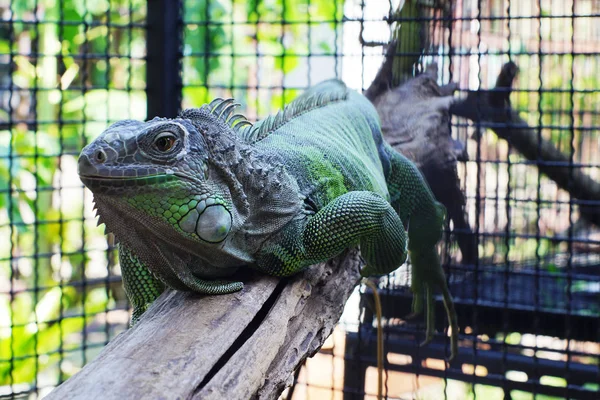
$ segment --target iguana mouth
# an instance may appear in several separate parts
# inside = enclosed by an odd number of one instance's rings
[[[109,187],[143,186],[160,184],[179,179],[178,177],[172,174],[155,174],[157,175],[152,175],[137,177],[111,177],[95,175],[80,175],[80,180],[89,188],[102,187],[111,186]]]

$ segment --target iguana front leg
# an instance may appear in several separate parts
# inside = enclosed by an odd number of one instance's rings
[[[125,245],[119,243],[119,256],[124,288],[127,295],[133,306],[133,311],[130,326],[135,325],[146,310],[152,303],[163,291],[165,287],[163,283],[158,279],[154,275]]]
[[[365,276],[386,274],[396,269],[405,262],[407,255],[407,246],[405,229],[398,215],[384,198],[372,192],[364,191],[353,191],[340,196],[319,211],[308,220],[297,220],[287,225],[279,235],[263,246],[257,260],[257,268],[268,274],[278,276],[289,276],[310,265],[327,260],[338,255],[345,249],[359,244],[362,255],[367,263],[360,273]]]
[[[166,285],[154,275],[140,259],[124,245],[120,243],[119,248],[119,255],[123,280],[125,291],[129,299],[133,306],[133,311],[130,326],[135,325],[141,316],[159,295],[163,292]],[[167,285],[173,285],[174,288],[184,290],[190,290],[198,293],[211,295],[232,293],[240,290],[244,287],[242,282],[235,282],[219,280],[207,280],[196,277],[188,269],[181,269],[174,272],[177,279],[173,282],[166,281]]]

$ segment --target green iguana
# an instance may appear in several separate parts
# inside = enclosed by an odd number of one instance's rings
[[[393,271],[403,264],[410,252],[412,268],[413,313],[420,313],[426,301],[427,343],[433,336],[433,289],[441,289],[452,332],[452,355],[456,354],[458,327],[452,301],[436,249],[442,233],[446,210],[435,199],[419,171],[413,164],[383,141],[377,111],[365,97],[347,88],[341,81],[330,80],[311,88],[278,113],[253,125],[241,115],[233,115],[234,101],[218,99],[200,108],[184,110],[176,119],[156,118],[147,122],[128,120],[115,123],[82,150],[79,160],[79,174],[84,184],[93,192],[99,218],[119,241],[119,254],[125,290],[134,307],[132,325],[166,287],[206,294],[224,294],[241,290],[243,283],[224,280],[239,268],[249,266],[270,276],[289,276],[311,265],[333,258],[347,248],[358,245],[367,264],[361,271],[362,276],[383,275]]]

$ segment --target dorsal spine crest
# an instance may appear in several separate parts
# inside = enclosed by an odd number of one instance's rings
[[[236,133],[240,134],[243,129],[252,126],[252,124],[243,114],[233,114],[234,109],[240,105],[231,98],[225,99],[217,98],[207,105],[203,105],[201,108],[206,110],[211,114],[225,123],[233,129]]]
[[[303,114],[328,105],[337,102],[346,100],[348,96],[348,88],[340,82],[334,90],[330,90],[323,92],[307,92],[302,95],[277,113],[268,117],[259,124],[254,126],[250,124],[237,131],[243,140],[249,143],[254,143],[263,139],[286,123]]]

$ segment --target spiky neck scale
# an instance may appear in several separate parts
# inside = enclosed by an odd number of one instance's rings
[[[235,239],[241,241],[236,243],[237,247],[249,246],[247,250],[254,253],[269,236],[296,216],[303,207],[304,198],[300,193],[295,179],[287,173],[283,161],[279,160],[276,154],[266,153],[255,146],[253,142],[244,140],[244,134],[253,127],[242,115],[232,115],[232,101],[218,99],[199,109],[190,109],[182,112],[181,117],[190,121],[202,133],[208,153],[209,173],[229,188],[235,212],[243,221]]]

